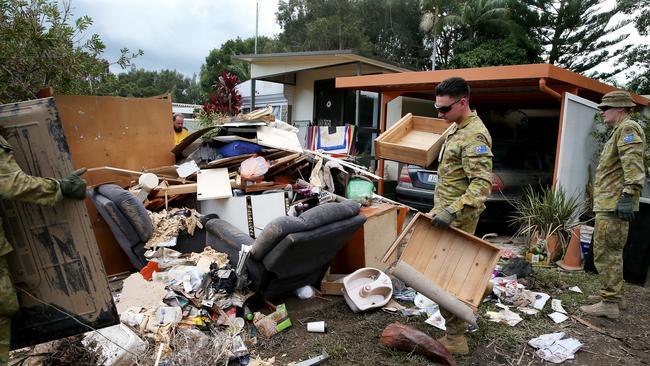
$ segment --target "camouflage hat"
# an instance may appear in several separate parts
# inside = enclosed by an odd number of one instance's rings
[[[632,97],[629,92],[620,90],[616,90],[608,93],[603,96],[602,101],[599,105],[599,107],[625,108],[635,107],[636,105]]]

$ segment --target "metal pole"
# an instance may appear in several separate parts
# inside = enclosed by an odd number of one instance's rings
[[[251,82],[251,102],[250,111],[255,110],[255,106],[256,104],[255,100],[256,88],[256,80],[252,76],[252,63],[250,64]],[[258,32],[259,9],[259,1],[256,1],[256,14],[255,31],[254,54],[257,54]]]

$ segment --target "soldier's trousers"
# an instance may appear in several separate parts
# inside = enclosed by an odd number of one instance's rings
[[[620,302],[623,286],[623,250],[626,243],[628,235],[629,223],[618,218],[614,213],[606,212],[597,212],[594,231],[594,263],[599,273],[602,284],[600,295],[603,300],[609,302]]]
[[[10,346],[11,326],[11,315],[18,311],[19,307],[14,285],[9,273],[9,269],[6,256],[0,256],[0,366],[5,366],[8,362]]]
[[[458,317],[445,309],[441,309],[441,315],[445,318],[446,334],[453,336],[463,335],[468,327],[468,323]],[[477,226],[480,214],[483,210],[472,210],[469,215],[461,215],[453,221],[451,225],[468,233],[474,234]]]

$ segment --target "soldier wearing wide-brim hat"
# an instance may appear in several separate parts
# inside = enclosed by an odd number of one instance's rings
[[[610,137],[603,147],[595,174],[593,211],[596,215],[594,234],[594,261],[603,282],[599,295],[600,302],[592,305],[580,307],[582,311],[591,315],[618,318],[623,286],[623,272],[622,253],[627,239],[629,224],[634,218],[634,212],[639,210],[639,196],[645,180],[644,154],[646,149],[646,138],[643,130],[638,123],[630,119],[631,108],[637,106],[629,92],[619,90],[605,94],[599,106],[604,122],[613,127]]]

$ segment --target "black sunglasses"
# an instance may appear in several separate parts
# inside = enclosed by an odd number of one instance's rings
[[[440,113],[445,113],[449,112],[452,108],[453,105],[457,103],[465,97],[461,97],[452,103],[446,106],[439,106],[436,104],[434,104],[434,108]]]
[[[603,106],[598,108],[603,112],[604,112],[612,108],[612,107],[607,106]]]

